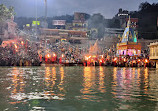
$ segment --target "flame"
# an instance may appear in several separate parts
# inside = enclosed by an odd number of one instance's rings
[[[124,62],[126,62],[126,58],[124,58]]]
[[[50,54],[47,54],[47,57],[50,58]]]
[[[54,53],[53,56],[54,57],[57,55]]]
[[[100,60],[100,64],[101,63],[104,61]]]
[[[118,60],[116,59],[118,58],[114,58],[114,61]]]
[[[149,60],[145,59],[145,62],[148,63],[148,61]]]
[[[18,48],[16,44],[14,44],[15,48],[17,49]]]
[[[25,42],[21,41],[21,44],[24,45],[24,43]]]

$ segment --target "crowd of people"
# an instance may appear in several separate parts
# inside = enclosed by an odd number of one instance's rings
[[[4,47],[1,46],[0,49],[0,66],[38,66],[40,65],[40,61],[38,55],[37,48],[33,45],[28,42],[27,43],[27,44],[22,41],[18,41],[15,43],[10,43],[8,44]]]
[[[135,61],[136,63],[134,64],[138,65],[143,66],[143,64],[147,63],[151,63],[147,61],[146,60],[144,56],[143,59],[138,58],[137,60],[135,57],[135,59],[127,57],[122,58],[112,56],[107,53],[103,54],[99,56],[98,51],[99,48],[95,48],[97,47],[96,43],[94,46],[88,48],[88,47],[83,48],[83,47],[76,46],[64,41],[65,42],[59,41],[61,42],[56,43],[50,47],[46,47],[37,42],[32,42],[22,39],[20,40],[16,40],[16,42],[13,42],[6,45],[5,46],[1,45],[0,50],[0,66],[40,66],[42,63],[47,64],[47,63],[68,64],[75,63],[73,64],[91,65],[89,64],[96,65],[105,65],[124,66],[133,66]],[[92,49],[97,49],[96,51]],[[96,54],[92,54],[95,52],[96,52]],[[140,60],[142,61],[137,61]],[[89,54],[88,52],[89,50]],[[91,55],[90,53],[91,51]],[[88,53],[88,57],[87,55]]]

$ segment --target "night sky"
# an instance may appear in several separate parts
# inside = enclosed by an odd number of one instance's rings
[[[150,3],[157,3],[158,1],[158,0],[47,0],[48,4],[48,14],[46,14],[50,17],[58,15],[63,15],[67,14],[71,15],[75,12],[83,12],[91,14],[96,13],[101,13],[106,18],[111,18],[117,13],[119,8],[130,11],[134,11],[138,10],[139,4],[146,1]],[[36,15],[36,0],[0,0],[0,4],[2,3],[8,6],[14,6],[15,8],[16,16],[20,16],[35,17]],[[44,16],[44,0],[37,0],[37,7],[38,11],[37,13],[38,17],[43,16]]]

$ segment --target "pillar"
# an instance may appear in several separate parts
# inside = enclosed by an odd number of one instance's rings
[[[156,67],[158,70],[158,59],[156,62]]]

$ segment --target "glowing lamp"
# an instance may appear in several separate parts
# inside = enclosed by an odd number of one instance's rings
[[[104,61],[100,60],[100,64],[101,63]]]
[[[124,58],[124,62],[126,62],[126,58]]]
[[[16,44],[14,45],[16,49],[18,48]]]
[[[145,63],[148,63],[148,61],[149,60],[145,59]]]
[[[64,54],[62,54],[62,57],[64,57]]]
[[[114,61],[117,61],[117,58],[114,58]]]
[[[25,42],[21,41],[21,44],[24,45],[24,43]]]
[[[53,57],[56,57],[56,54],[53,54]]]
[[[47,58],[50,58],[50,54],[47,54]]]

